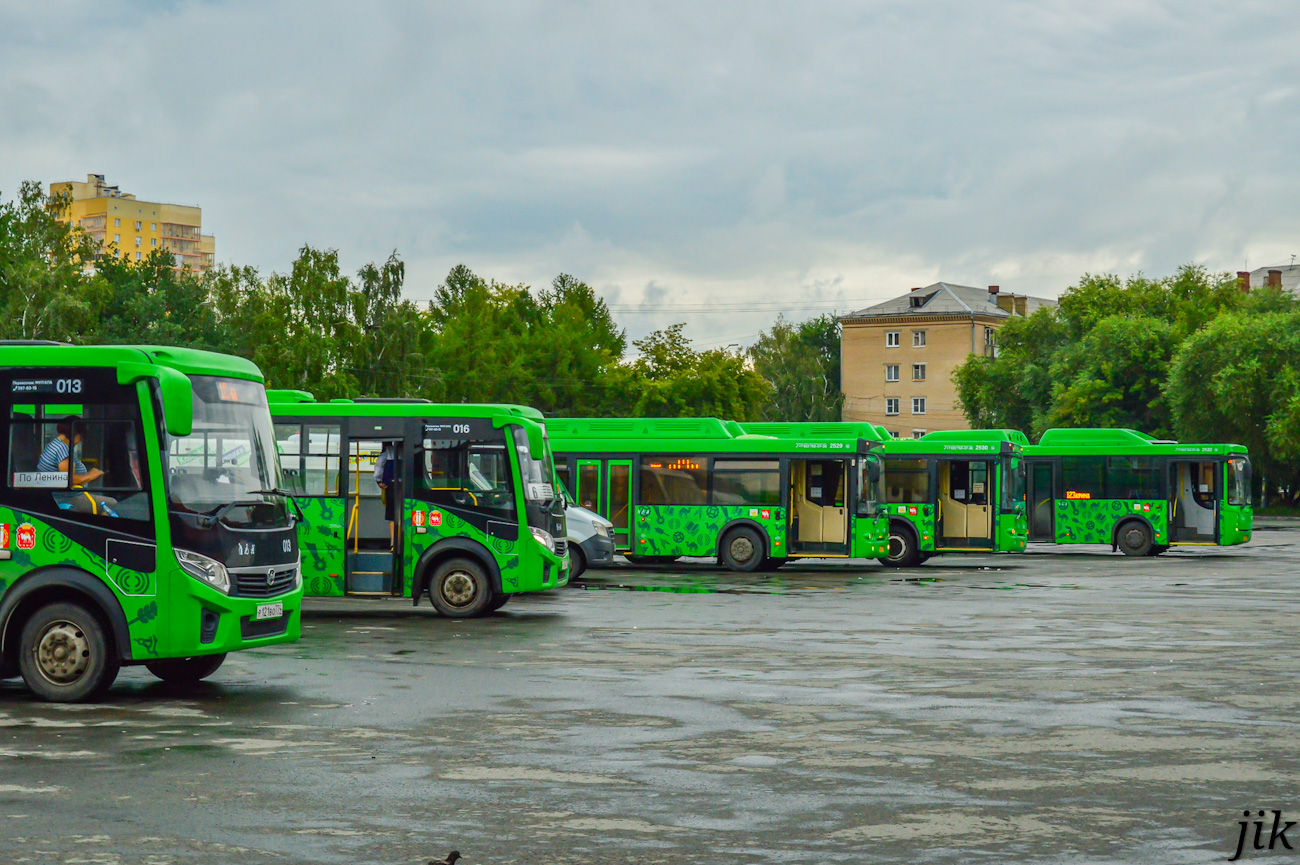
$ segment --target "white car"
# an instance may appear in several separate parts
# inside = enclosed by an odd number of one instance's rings
[[[613,523],[593,512],[569,501],[566,494],[565,501],[566,506],[565,515],[567,527],[568,551],[570,559],[570,579],[578,578],[588,567],[608,566],[614,562],[615,549],[612,534]]]

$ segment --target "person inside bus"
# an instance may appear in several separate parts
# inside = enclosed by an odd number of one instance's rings
[[[37,471],[67,473],[71,462],[72,486],[76,493],[69,495],[55,495],[59,503],[79,512],[116,516],[113,506],[117,505],[117,500],[107,496],[94,494],[84,490],[84,486],[102,478],[105,473],[98,468],[88,469],[76,452],[83,442],[85,430],[84,421],[72,414],[56,424],[56,437],[47,444],[37,462]]]
[[[396,498],[392,491],[396,478],[397,463],[394,457],[391,443],[385,443],[375,462],[374,479],[380,490],[384,506],[385,518],[388,522],[390,538],[390,550],[395,544]]]

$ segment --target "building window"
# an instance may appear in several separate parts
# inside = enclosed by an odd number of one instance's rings
[[[886,339],[886,347],[900,347],[900,331],[890,331],[885,333]]]
[[[926,378],[926,363],[917,363],[912,365],[912,379],[915,381],[924,381]]]
[[[114,221],[114,226],[116,227],[120,227],[121,223],[121,219],[119,218],[115,218]]]
[[[121,235],[119,234],[115,234],[114,237],[114,243],[116,243],[120,244],[121,240]]]
[[[926,413],[926,397],[914,397],[912,400],[912,414],[917,415]]]
[[[135,254],[135,260],[138,261],[142,260],[142,254],[139,250]]]
[[[135,224],[135,229],[136,231],[140,231],[142,227],[142,222],[140,221],[136,221]]]
[[[895,382],[899,381],[899,372],[900,366],[897,364],[887,364],[885,367],[885,378],[886,382]]]
[[[900,414],[900,398],[886,398],[886,415],[893,416]]]
[[[984,329],[984,344],[991,347],[996,345],[996,338],[995,334],[996,332],[994,328],[986,326]]]
[[[135,245],[138,247],[142,245],[142,238],[138,236],[137,235],[134,239],[135,241]]]
[[[920,439],[926,434],[927,430],[923,429],[912,429],[912,439]]]
[[[157,224],[155,223],[151,223],[151,231],[156,232],[157,230]]]
[[[924,347],[926,344],[926,331],[912,331],[913,341],[913,347]]]
[[[151,246],[153,247],[157,247],[158,243],[158,239],[155,237],[156,238],[151,238]]]

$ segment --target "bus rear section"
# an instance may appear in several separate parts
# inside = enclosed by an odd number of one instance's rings
[[[885,523],[878,512],[882,473],[880,457],[869,450],[875,444],[844,436],[808,441],[749,433],[739,424],[708,418],[667,419],[551,419],[548,424],[557,454],[557,469],[577,503],[611,520],[616,548],[634,564],[665,564],[686,556],[711,558],[736,571],[770,570],[799,557],[848,558],[879,555],[886,547]]]
[[[949,431],[926,434],[919,439],[890,440],[885,443],[885,507],[890,519],[889,553],[880,560],[889,567],[912,567],[938,554],[1023,552],[1027,540],[1022,461],[1023,435],[1013,431]]]
[[[568,562],[563,503],[553,487],[554,469],[540,413],[522,406],[472,405],[440,406],[422,400],[372,399],[317,401],[309,394],[296,391],[271,391],[277,443],[288,482],[308,515],[300,530],[308,595],[321,596],[428,598],[440,613],[457,619],[485,615],[503,606],[514,594],[554,589],[568,582]]]
[[[1251,467],[1246,447],[1235,444],[1187,444],[1154,438],[1138,431],[1123,429],[1052,429],[1044,433],[1038,444],[1026,449],[1030,541],[1063,544],[1106,544],[1130,556],[1159,555],[1174,546],[1236,545],[1249,541],[1254,527],[1251,504]]]
[[[19,674],[41,698],[59,701],[91,700],[109,688],[122,665],[141,664],[168,682],[195,682],[216,672],[228,652],[298,639],[301,590],[294,516],[282,491],[260,371],[248,361],[205,352],[148,347],[79,347],[48,344],[0,345],[0,393],[7,402],[0,439],[6,471],[0,490],[0,675]]]

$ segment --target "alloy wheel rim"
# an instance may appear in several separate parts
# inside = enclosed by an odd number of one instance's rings
[[[65,686],[74,683],[84,676],[90,664],[90,643],[81,627],[69,621],[57,621],[48,625],[35,647],[36,666],[42,677],[54,685]]]
[[[898,561],[906,554],[907,546],[905,539],[901,535],[895,534],[891,534],[889,538],[888,557],[890,561]]]

